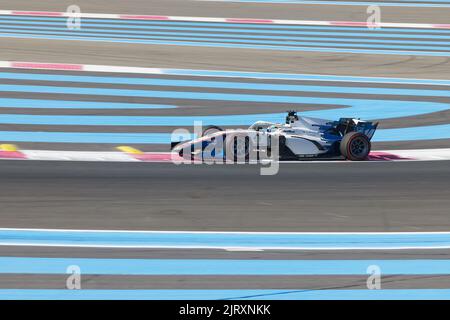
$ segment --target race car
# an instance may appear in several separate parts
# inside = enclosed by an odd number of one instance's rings
[[[315,158],[338,158],[356,161],[366,159],[371,149],[371,140],[379,124],[352,118],[341,118],[335,121],[300,116],[294,111],[288,111],[284,124],[260,121],[256,122],[246,129],[230,129],[224,130],[217,126],[210,126],[204,129],[200,137],[192,140],[172,143],[171,147],[173,152],[186,159],[204,159],[210,157],[221,157],[235,161],[239,160],[260,159],[274,156],[279,160],[295,160]]]

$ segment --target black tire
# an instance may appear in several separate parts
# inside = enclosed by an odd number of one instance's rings
[[[211,125],[212,126],[208,126],[203,130],[202,135],[202,137],[206,135],[210,134],[214,132],[225,131],[222,128],[217,126]]]
[[[341,141],[340,146],[340,152],[346,159],[354,161],[360,161],[366,159],[371,149],[371,145],[370,141],[367,136],[361,133],[357,132],[351,132],[346,134],[345,134]]]
[[[253,147],[252,141],[248,135],[245,135],[244,139],[244,145],[238,143],[238,136],[243,136],[239,134],[237,135],[226,136],[226,152],[225,154],[226,160],[229,160],[228,156],[229,154],[233,155],[233,161],[236,162],[242,159],[244,159],[247,163],[250,159],[250,154]]]

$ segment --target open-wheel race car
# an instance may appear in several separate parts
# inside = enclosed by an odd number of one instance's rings
[[[209,157],[222,157],[233,160],[244,159],[260,159],[262,155],[266,157],[275,155],[279,160],[296,160],[314,158],[342,158],[355,161],[366,159],[371,149],[371,140],[379,124],[352,118],[341,118],[335,121],[306,117],[301,117],[294,111],[289,111],[284,124],[258,121],[246,129],[229,129],[225,130],[216,126],[209,126],[204,129],[201,136],[189,141],[172,142],[172,151],[178,153],[181,157],[193,159],[201,159]],[[250,158],[255,154],[257,158]]]

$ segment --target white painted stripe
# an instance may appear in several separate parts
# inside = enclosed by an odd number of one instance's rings
[[[129,154],[121,152],[106,152],[84,151],[64,151],[42,150],[19,150],[25,155],[28,160],[59,161],[83,161],[106,162],[139,162],[139,160]],[[401,157],[407,158],[408,159],[388,160],[385,161],[422,161],[445,160],[450,160],[450,148],[442,149],[430,149],[408,150],[389,150],[381,151],[375,150],[372,152],[382,152]],[[329,160],[325,161],[321,160],[300,160],[298,161],[283,161],[283,163],[345,163],[349,164],[358,162]],[[170,152],[149,152],[146,154],[165,154],[170,155]],[[170,162],[165,160],[152,159],[152,162]],[[376,163],[380,161],[368,160],[370,161],[358,161],[366,163],[369,162]]]
[[[58,63],[36,62],[8,61],[0,61],[0,68],[36,69],[41,70],[58,70],[67,71],[68,67],[72,67],[71,71],[105,72],[118,73],[147,74],[166,74],[175,75],[198,76],[210,76],[209,72],[217,73],[212,76],[222,78],[243,78],[266,79],[281,79],[292,80],[290,76],[309,77],[320,76],[320,79],[308,78],[307,81],[326,81],[322,78],[330,77],[329,81],[342,82],[360,82],[364,83],[368,81],[393,84],[420,84],[428,85],[434,81],[447,81],[444,79],[430,79],[400,78],[366,77],[340,75],[296,74],[271,73],[244,71],[214,70],[201,70],[139,67],[118,66],[98,65],[68,64]],[[440,83],[436,85],[447,85],[444,83]]]
[[[262,249],[256,249],[248,247],[238,248],[235,247],[231,248],[225,248],[226,251],[233,252],[258,252],[265,251]]]
[[[53,229],[5,228],[1,228],[0,232],[23,233],[25,237],[32,239],[36,236],[38,241],[31,240],[27,242],[19,241],[15,242],[6,240],[0,241],[0,245],[11,246],[62,247],[116,248],[154,248],[177,249],[221,249],[229,251],[289,250],[387,250],[436,249],[449,249],[450,245],[445,238],[450,236],[450,232],[257,232],[191,231],[147,231],[125,230],[87,230]],[[169,236],[174,235],[191,237],[197,234],[199,241],[203,235],[215,235],[220,237],[232,235],[232,239],[239,236],[273,236],[277,237],[292,236],[306,237],[308,245],[301,243],[294,246],[285,245],[277,239],[272,239],[276,242],[256,246],[246,245],[244,240],[244,244],[239,246],[232,246],[224,239],[218,238],[219,243],[212,244],[204,241],[197,244],[185,243],[181,240],[165,239],[169,242],[160,241],[164,235]],[[108,233],[107,237],[112,237],[120,235],[119,240],[125,233],[134,234],[139,233],[145,237],[150,237],[144,243],[124,244],[120,241],[96,238],[92,241],[87,241],[91,233],[96,234]],[[397,243],[392,243],[392,247],[384,245],[382,238],[380,243],[374,243],[370,246],[366,244],[363,237],[371,235],[380,236],[387,236],[389,240],[393,237],[399,237]],[[77,240],[65,239],[58,241],[54,241],[59,232],[62,236],[70,234],[83,234],[84,238],[74,237],[84,240],[77,244]],[[333,240],[341,237],[358,236],[364,236],[355,239],[353,246],[347,246],[347,240],[340,245]],[[428,236],[438,237],[432,245],[419,243],[430,238]],[[418,243],[410,245],[411,237],[419,237],[425,235],[427,239],[411,239]],[[51,233],[50,241],[46,241],[45,233]],[[325,236],[331,236],[331,244],[329,239],[320,239]],[[151,238],[156,235],[156,240]],[[310,244],[315,243],[318,247]],[[101,241],[95,244],[97,240]],[[317,242],[309,242],[315,240]]]
[[[124,73],[145,74],[162,74],[163,70],[159,68],[152,68],[136,67],[114,66],[91,65],[83,65],[83,71],[98,72]]]
[[[82,161],[105,162],[140,162],[137,159],[125,153],[119,152],[101,152],[79,151],[60,151],[38,150],[24,150],[20,152],[22,152],[27,158],[29,160],[56,161]]]
[[[172,245],[101,245],[71,244],[44,244],[28,243],[0,242],[0,246],[16,246],[39,247],[65,247],[88,248],[108,248],[141,249],[201,249],[222,250],[231,251],[229,247],[223,246],[206,246],[176,245],[170,246]],[[369,247],[313,247],[315,248],[298,246],[299,247],[279,247],[275,246],[253,247],[249,248],[243,247],[240,251],[253,251],[276,250],[283,250],[287,251],[291,250],[314,251],[348,251],[357,250],[361,251],[366,250],[412,250],[431,250],[450,249],[450,246],[442,245],[444,246],[429,246],[425,247],[421,246],[383,247],[376,247],[378,246]]]
[[[450,231],[446,231],[408,232],[338,232],[275,232],[253,231],[179,231],[170,231],[138,230],[134,230],[88,229],[63,229],[41,228],[0,228],[0,231],[16,231],[59,232],[66,233],[64,232],[107,233],[131,233],[170,234],[224,234],[247,235],[450,235]]]
[[[120,15],[116,14],[107,14],[101,13],[103,14],[95,13],[81,13],[76,15],[78,16],[76,17],[87,18],[91,18],[110,19],[120,19]],[[73,17],[74,14],[66,12],[62,12],[62,16],[67,17]]]
[[[325,25],[340,26],[368,26],[368,22],[346,21],[325,21],[303,20],[268,19],[242,18],[205,17],[177,16],[153,15],[119,14],[89,13],[79,13],[76,17],[85,18],[110,19],[135,20],[156,20],[183,21],[206,22],[237,23],[246,23],[250,24],[254,23],[267,24],[303,25],[317,25],[321,26]],[[0,10],[0,15],[49,16],[55,16],[70,17],[74,14],[67,12],[56,12],[34,11],[6,10]],[[382,27],[409,28],[417,28],[446,29],[450,28],[450,24],[429,24],[407,23],[398,23],[382,22],[376,25]]]

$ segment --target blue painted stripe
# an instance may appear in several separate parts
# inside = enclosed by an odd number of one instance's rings
[[[91,37],[69,36],[43,35],[36,35],[20,33],[0,33],[0,37],[13,38],[36,39],[70,40],[78,40],[99,42],[138,43],[142,44],[165,45],[195,46],[202,47],[242,48],[243,49],[260,49],[269,50],[292,51],[319,52],[353,53],[368,54],[406,55],[429,56],[438,56],[445,57],[450,56],[450,52],[442,51],[428,51],[406,50],[393,50],[371,49],[358,49],[336,48],[332,46],[326,47],[285,46],[265,45],[258,45],[216,42],[200,42],[168,40],[156,40],[122,39],[103,37]]]
[[[347,46],[357,46],[362,43],[400,44],[426,44],[437,45],[443,47],[449,46],[445,41],[428,41],[430,39],[449,40],[450,36],[427,34],[386,34],[369,31],[365,31],[371,33],[345,33],[323,32],[304,32],[300,31],[291,33],[274,31],[267,31],[266,33],[273,34],[279,33],[279,35],[254,35],[251,33],[265,33],[261,30],[229,29],[224,29],[224,31],[217,33],[218,30],[208,30],[210,31],[198,28],[187,28],[198,32],[189,32],[184,28],[172,28],[175,29],[182,29],[183,32],[176,32],[172,31],[168,28],[160,28],[168,31],[154,31],[155,27],[148,31],[141,31],[117,30],[93,28],[85,28],[78,32],[74,31],[68,31],[66,26],[55,27],[31,26],[11,26],[3,27],[0,22],[0,29],[5,32],[10,32],[15,31],[21,33],[32,34],[77,35],[85,36],[96,35],[112,37],[154,39],[193,40],[212,40],[223,41],[219,38],[235,39],[229,41],[240,42],[236,39],[259,39],[266,40],[270,39],[279,40],[301,40],[298,45],[309,44],[305,41],[317,40],[326,42],[310,42],[313,44],[321,45],[336,42],[342,42],[347,43]],[[248,41],[241,42],[254,43],[258,43],[275,44],[275,42],[263,41]],[[295,44],[295,42],[282,41],[276,43],[283,44]],[[285,36],[281,34],[291,34],[296,36]],[[427,41],[421,40],[408,40],[411,39],[426,39]],[[320,35],[320,37],[311,37],[311,35]],[[165,37],[156,37],[159,35],[165,35]],[[297,35],[307,35],[307,37],[302,37]],[[395,40],[385,39],[386,38],[395,38]],[[342,38],[336,38],[336,36],[342,36]],[[45,30],[43,32],[36,30]],[[177,36],[176,38],[168,36]],[[379,37],[384,39],[375,39]],[[415,48],[409,46],[407,48]],[[238,34],[244,32],[244,34]]]
[[[109,275],[216,275],[220,276],[231,275],[264,275],[268,276],[279,275],[365,275],[369,266],[375,265],[379,267],[382,275],[437,275],[450,274],[450,260],[240,260],[218,259],[107,259],[81,258],[36,258],[14,257],[0,257],[0,274],[12,273],[27,274],[65,274],[68,266],[75,265],[79,267],[82,274]]]
[[[120,35],[108,33],[104,33],[67,31],[53,31],[25,30],[19,30],[12,28],[2,28],[1,31],[5,33],[17,33],[23,35],[42,35],[75,37],[85,39],[91,39],[89,38],[100,39],[105,38],[123,40],[127,42],[135,41],[131,39],[139,39],[136,41],[151,41],[155,40],[168,41],[201,41],[202,43],[211,42],[216,42],[219,44],[248,45],[279,46],[283,48],[287,47],[296,48],[296,46],[304,46],[318,48],[365,48],[403,50],[422,50],[439,51],[444,52],[449,50],[449,46],[444,42],[433,42],[437,45],[414,45],[414,43],[421,43],[416,41],[409,41],[403,45],[403,41],[393,41],[394,45],[370,43],[362,43],[366,41],[357,39],[351,40],[343,40],[347,43],[335,43],[341,41],[341,39],[323,38],[323,42],[317,41],[289,41],[281,39],[283,41],[277,41],[260,39],[258,40],[247,39],[237,36],[233,38],[229,36],[221,38],[221,35],[209,34],[198,37],[187,36],[186,34],[182,36],[170,36],[172,35],[158,36],[154,35],[150,36],[127,34]],[[91,36],[103,37],[98,38]],[[428,38],[433,36],[425,36]],[[274,37],[276,40],[278,37]]]
[[[0,79],[44,81],[71,82],[134,85],[161,86],[184,87],[210,88],[225,89],[285,91],[298,91],[307,92],[361,94],[370,95],[400,95],[430,97],[450,97],[450,90],[410,89],[382,88],[355,87],[347,86],[321,86],[258,83],[214,81],[180,80],[162,79],[119,77],[82,76],[24,73],[0,73]],[[117,106],[124,105],[124,108],[132,108],[134,104],[117,104]],[[163,106],[157,105],[153,108],[166,108],[172,106]],[[112,103],[97,103],[103,105],[107,108]],[[135,108],[150,108],[145,105],[139,105]],[[0,99],[0,105],[2,104],[5,99]],[[63,103],[57,102],[61,105]]]
[[[160,69],[162,74],[171,75],[199,76],[204,77],[244,78],[268,79],[283,80],[314,81],[350,82],[373,83],[384,83],[389,84],[393,83],[404,84],[418,84],[425,85],[450,86],[450,80],[440,79],[425,79],[403,78],[379,77],[366,77],[352,76],[330,75],[302,74],[277,73],[255,72],[230,71],[214,70],[179,69],[178,69]],[[109,79],[108,77],[99,77],[100,79],[104,78]],[[124,79],[136,79],[134,78],[121,78]],[[83,78],[87,78],[89,76],[82,76]]]
[[[450,233],[382,233],[378,234],[364,233],[237,233],[225,233],[215,232],[205,233],[183,232],[144,232],[86,231],[72,231],[66,230],[62,231],[44,230],[0,229],[0,244],[5,245],[25,245],[50,246],[54,245],[71,246],[100,246],[123,247],[160,247],[183,248],[269,248],[292,249],[300,248],[309,249],[370,249],[381,248],[386,249],[413,248],[450,248]]]
[[[73,132],[50,132],[28,131],[0,131],[0,141],[17,142],[36,142],[59,143],[106,143],[115,144],[119,143],[142,144],[169,144],[172,140],[177,141],[180,139],[172,139],[171,134],[167,133],[117,133]],[[390,129],[378,129],[372,140],[373,142],[396,141],[430,140],[435,139],[450,139],[450,125],[436,125],[436,126]]]
[[[172,91],[131,90],[117,89],[66,87],[16,85],[0,85],[0,91],[15,92],[51,93],[82,95],[98,95],[121,96],[194,100],[211,100],[245,102],[265,102],[299,104],[314,104],[341,105],[345,108],[340,109],[309,111],[301,114],[328,119],[342,116],[351,117],[358,117],[366,119],[381,119],[415,115],[448,110],[449,106],[443,103],[408,101],[328,98],[293,96],[255,95],[247,94],[215,93]],[[180,125],[192,125],[194,121],[202,121],[206,123],[215,123],[219,125],[246,125],[258,120],[278,122],[283,119],[283,115],[279,113],[273,114],[233,115],[211,116],[186,116],[172,117],[158,116],[138,117],[116,116],[68,116],[56,115],[52,116],[34,115],[9,115],[5,114],[0,116],[0,123],[21,124],[47,124],[76,125],[128,125],[132,126],[149,125],[175,126]]]
[[[367,27],[349,26],[325,26],[303,25],[256,24],[227,23],[209,22],[195,22],[173,21],[156,21],[134,20],[100,19],[83,18],[82,27],[88,26],[97,27],[101,26],[109,29],[114,28],[161,30],[196,31],[202,31],[248,33],[280,33],[279,30],[290,30],[293,32],[281,33],[282,34],[293,34],[291,35],[302,34],[300,30],[347,31],[364,31],[358,36],[371,35],[378,35],[388,33],[414,33],[441,34],[450,33],[450,30],[443,29],[405,28],[399,28],[385,27],[381,29],[368,29]],[[66,26],[67,18],[27,16],[4,16],[0,15],[0,23],[4,23],[9,24],[13,23],[24,24],[47,25]],[[209,29],[201,28],[188,28],[192,26],[199,27],[214,27]],[[267,29],[260,32],[254,31],[259,29]],[[350,33],[342,33],[338,35],[350,35]],[[180,26],[184,28],[178,28],[173,26]]]
[[[417,127],[403,128],[391,129],[387,129],[377,130],[372,140],[376,142],[401,141],[428,140],[439,139],[450,139],[450,124],[444,124],[442,125],[425,126]]]
[[[150,29],[161,26],[170,28],[174,26],[185,27],[215,27],[209,31],[217,31],[217,28],[222,27],[226,29],[244,29],[251,30],[255,29],[282,30],[301,30],[305,29],[318,30],[329,30],[368,31],[368,27],[358,26],[334,26],[300,25],[266,24],[232,23],[208,22],[175,21],[153,20],[130,20],[90,18],[82,18],[82,26],[96,27],[103,26],[109,28]],[[48,25],[65,26],[67,22],[67,18],[63,17],[18,16],[0,15],[0,23],[15,24],[25,24]],[[404,28],[386,27],[381,29],[371,29],[370,32],[387,32],[424,33],[450,33],[450,30],[440,29]],[[171,30],[186,30],[183,28],[177,29],[168,29]],[[157,30],[162,28],[155,28]]]
[[[60,100],[51,100],[29,99],[4,98],[0,98],[0,108],[28,108],[51,109],[170,109],[177,107],[173,105],[147,104],[129,103],[107,102],[78,101]]]
[[[433,85],[437,85],[450,86],[450,80],[440,79],[425,79],[403,78],[370,77],[347,76],[333,75],[296,74],[276,73],[252,72],[232,71],[210,70],[177,69],[176,69],[161,69],[163,74],[172,75],[198,76],[209,77],[241,78],[269,79],[286,80],[311,81],[326,81],[349,82],[374,83],[387,83],[410,84]]]
[[[276,289],[254,290],[89,290],[25,289],[0,289],[0,299],[5,300],[108,300],[221,300],[267,300],[369,300],[446,300],[450,299],[450,289],[400,289],[378,290],[283,290]]]
[[[83,290],[45,289],[0,289],[0,299],[3,300],[450,300],[450,289],[393,289],[371,290],[306,290],[302,289],[294,290],[266,289],[250,290],[246,289],[238,290],[239,289],[229,290],[224,289],[216,290],[113,290]]]
[[[284,113],[272,113],[270,114],[221,115],[207,116],[102,116],[80,115],[37,115],[15,114],[0,114],[0,123],[5,124],[42,125],[74,125],[97,126],[192,126],[195,121],[201,121],[204,125],[213,124],[225,126],[234,126],[249,125],[258,120],[278,123],[282,121]],[[409,103],[410,108],[417,106],[417,109],[407,109],[408,103],[395,103],[392,101],[387,101],[385,106],[379,106],[383,101],[376,104],[368,101],[366,107],[360,105],[350,108],[312,111],[302,112],[302,115],[332,119],[342,117],[352,117],[368,119],[381,119],[430,113],[436,111],[448,110],[448,106],[430,103],[428,107],[426,103]],[[369,109],[373,105],[375,109]],[[393,106],[396,109],[388,109]],[[415,127],[419,130],[423,127]]]
[[[34,35],[67,36],[73,37],[78,36],[87,38],[93,36],[108,38],[129,40],[132,39],[149,39],[208,41],[264,44],[271,45],[296,45],[325,46],[367,48],[372,45],[374,48],[391,49],[414,49],[445,50],[448,45],[443,41],[426,41],[408,40],[417,38],[427,40],[431,39],[448,40],[450,36],[426,34],[385,34],[367,31],[366,33],[310,32],[303,31],[295,32],[286,31],[274,32],[269,31],[268,33],[291,34],[297,37],[289,37],[277,35],[275,36],[266,35],[267,32],[259,30],[248,31],[243,34],[238,34],[239,30],[226,30],[225,33],[217,33],[218,30],[210,30],[214,32],[200,33],[186,33],[187,29],[191,29],[194,31],[208,31],[206,30],[196,30],[199,28],[180,28],[185,32],[179,33],[170,31],[160,32],[135,31],[131,33],[129,31],[101,29],[82,29],[82,31],[69,31],[63,28],[45,27],[38,26],[34,28],[21,26],[16,26],[12,27],[1,27],[1,31],[7,33],[14,33]],[[264,33],[264,36],[253,35],[250,33]],[[429,44],[426,46],[413,46],[413,44]],[[284,40],[282,41],[270,41],[266,39]],[[298,35],[310,35],[307,37],[298,37]],[[395,40],[387,40],[383,38],[395,38]],[[397,45],[385,45],[385,43],[392,43]],[[286,41],[290,39],[293,40],[304,40],[302,41]],[[314,42],[309,42],[306,40],[318,40]],[[334,43],[332,42],[345,42],[344,44]],[[380,37],[384,39],[369,39]],[[430,46],[431,43],[437,46],[435,47]],[[321,37],[308,37],[312,35]],[[342,36],[342,38],[336,38],[336,36]],[[404,46],[401,44],[410,44]]]

